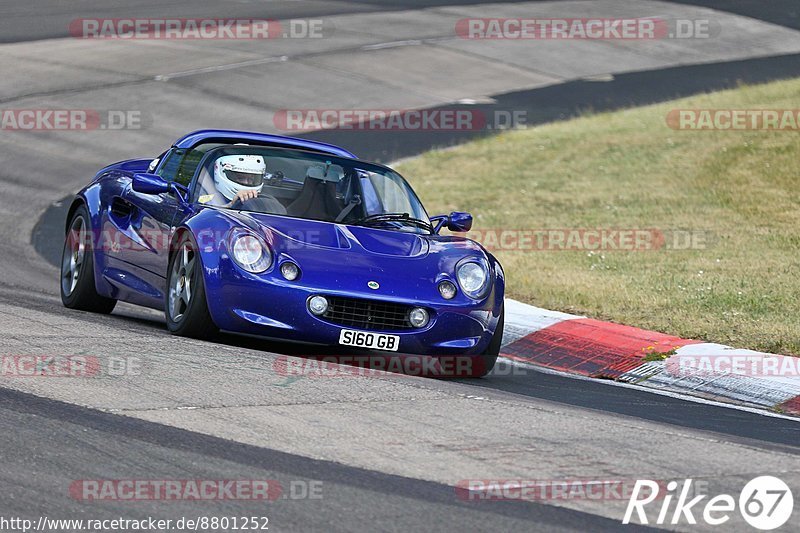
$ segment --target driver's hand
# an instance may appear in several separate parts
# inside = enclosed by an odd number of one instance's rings
[[[228,206],[231,207],[238,202],[244,202],[251,199],[258,197],[258,192],[254,190],[244,190],[238,192]]]

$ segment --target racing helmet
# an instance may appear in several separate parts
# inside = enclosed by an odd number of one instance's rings
[[[227,200],[232,200],[238,192],[252,190],[257,192],[261,191],[266,173],[266,167],[263,156],[258,155],[226,155],[218,158],[214,164],[214,182],[217,189]]]

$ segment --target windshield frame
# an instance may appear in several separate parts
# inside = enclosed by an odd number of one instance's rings
[[[394,169],[388,166],[355,158],[346,158],[314,151],[281,147],[256,145],[226,144],[208,149],[202,157],[196,169],[190,184],[188,199],[195,206],[225,209],[234,209],[229,207],[209,205],[199,202],[199,196],[201,189],[199,184],[201,175],[205,172],[213,176],[213,164],[220,156],[235,152],[239,154],[257,154],[269,158],[271,153],[277,157],[286,157],[331,164],[377,174],[386,175],[388,179],[399,180],[409,198],[409,202],[418,206],[423,216],[421,220],[430,224],[432,233],[433,223],[423,203],[407,179]],[[308,220],[349,225],[357,225],[350,222],[339,222],[309,218],[286,214],[280,214],[262,213],[271,216],[278,216],[291,218],[299,220]],[[393,229],[388,224],[383,226],[370,225],[369,227],[377,229]],[[410,218],[419,218],[413,213],[409,213]],[[235,209],[238,211],[259,213],[254,211]],[[413,227],[406,224],[405,228]]]

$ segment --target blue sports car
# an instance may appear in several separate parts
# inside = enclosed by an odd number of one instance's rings
[[[219,130],[202,130],[186,135],[155,159],[128,160],[105,167],[76,196],[68,211],[60,281],[62,302],[70,308],[109,314],[119,300],[165,311],[167,326],[173,334],[207,339],[219,330],[321,345],[384,357],[424,356],[433,361],[450,358],[465,363],[458,375],[480,376],[493,369],[503,335],[504,274],[499,262],[478,243],[459,236],[439,234],[443,226],[454,232],[467,232],[473,217],[460,212],[430,217],[405,179],[389,167],[359,160],[350,152],[329,144],[275,135]]]

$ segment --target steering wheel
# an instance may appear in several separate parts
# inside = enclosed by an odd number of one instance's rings
[[[259,206],[260,204],[258,195],[254,198],[250,198],[244,201],[238,199],[231,205],[231,209],[253,211],[253,208]]]

